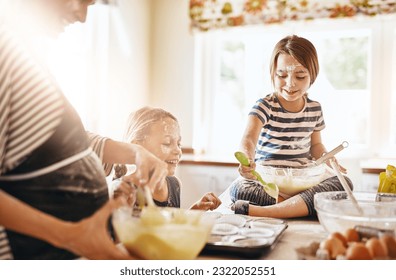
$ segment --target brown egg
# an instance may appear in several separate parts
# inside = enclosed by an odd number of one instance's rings
[[[372,237],[367,241],[365,245],[368,249],[372,257],[378,259],[383,259],[387,257],[388,257],[388,251],[386,246],[378,238],[374,237]]]
[[[386,247],[388,252],[388,256],[391,258],[396,258],[396,242],[395,237],[394,237],[390,235],[384,235],[379,239],[382,244]]]
[[[372,260],[372,257],[368,249],[364,244],[365,243],[358,242],[354,242],[350,244],[346,251],[345,255],[347,260]]]
[[[358,232],[354,229],[352,228],[350,228],[346,230],[345,235],[346,238],[348,242],[359,242],[360,240],[360,236]]]
[[[330,258],[335,260],[338,255],[342,255],[345,253],[346,249],[346,247],[345,247],[340,239],[332,237],[330,237],[320,243],[320,248],[323,249],[327,250],[328,253]]]
[[[345,236],[339,232],[334,232],[330,234],[330,238],[336,238],[340,240],[344,246],[345,248],[349,245],[347,244],[348,242]]]

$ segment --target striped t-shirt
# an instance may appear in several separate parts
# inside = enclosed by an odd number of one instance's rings
[[[61,91],[47,70],[33,57],[31,53],[20,45],[6,28],[0,24],[0,176],[15,168],[33,151],[48,140],[61,122],[64,106]],[[0,222],[0,259],[9,259],[13,257],[8,243],[7,236]],[[90,145],[102,160],[104,142],[108,139],[93,134],[88,134]],[[105,166],[107,174],[111,166]]]
[[[308,163],[311,159],[310,151],[311,145],[311,136],[313,132],[322,130],[325,126],[321,106],[319,102],[310,99],[304,95],[305,103],[304,108],[299,112],[290,112],[284,109],[279,102],[275,94],[271,94],[263,98],[259,99],[250,111],[249,115],[257,116],[263,124],[256,147],[256,153],[255,160],[258,164],[262,164],[283,167],[299,167]]]

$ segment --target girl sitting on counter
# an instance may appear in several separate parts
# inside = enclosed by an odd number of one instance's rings
[[[246,128],[240,144],[240,150],[248,156],[250,166],[240,165],[239,172],[241,176],[230,185],[230,195],[233,202],[235,213],[278,218],[290,218],[316,215],[314,207],[314,194],[319,192],[334,191],[343,191],[343,187],[336,176],[331,176],[314,186],[291,197],[284,196],[281,192],[278,201],[266,193],[261,185],[251,173],[257,164],[279,167],[304,167],[327,152],[321,140],[321,131],[325,128],[325,124],[320,103],[309,98],[307,91],[314,82],[319,72],[319,64],[316,50],[313,44],[304,38],[293,35],[284,38],[277,43],[273,52],[270,65],[270,72],[275,92],[259,99],[250,111]],[[352,189],[352,183],[349,178],[345,178]],[[340,170],[345,173],[346,169],[339,165]]]

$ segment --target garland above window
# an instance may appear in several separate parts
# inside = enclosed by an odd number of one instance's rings
[[[293,20],[312,20],[322,18],[329,18],[352,17],[359,15],[365,15],[374,16],[380,14],[387,14],[396,13],[396,1],[392,0],[289,0],[190,0],[189,14],[191,19],[191,26],[193,30],[204,31],[215,29],[255,24],[263,24],[280,23]]]

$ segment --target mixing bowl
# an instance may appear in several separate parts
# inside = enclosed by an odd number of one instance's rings
[[[387,230],[396,230],[396,194],[381,193],[352,192],[357,201],[359,206],[362,210],[364,214],[360,214],[348,196],[346,192],[324,192],[315,194],[314,199],[314,204],[320,222],[327,232],[344,232],[348,229],[357,226],[367,226]]]
[[[327,170],[325,164],[318,165],[314,165],[300,168],[279,168],[270,166],[260,165],[256,165],[256,170],[262,177],[265,182],[270,183],[275,183],[278,187],[280,192],[289,196],[294,196],[294,195],[312,187],[316,185],[325,179]]]
[[[112,221],[117,238],[131,254],[143,259],[155,259],[159,260],[172,259],[178,259],[187,260],[196,258],[205,245],[210,235],[214,220],[209,217],[202,218],[203,211],[195,210],[187,210],[176,208],[164,208],[156,207],[152,209],[146,206],[138,217],[133,215],[131,208],[124,207],[116,210],[112,216]]]

